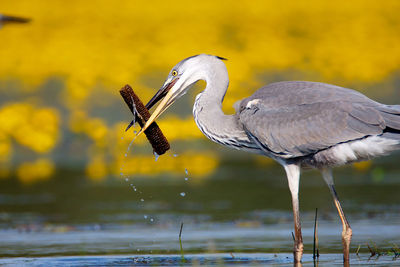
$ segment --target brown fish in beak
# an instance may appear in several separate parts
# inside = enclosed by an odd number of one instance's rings
[[[148,110],[150,108],[161,99],[165,96],[162,90],[159,90],[156,95],[152,98],[146,106],[142,102],[129,85],[125,85],[120,91],[120,93],[126,103],[134,116],[134,121],[132,121],[126,130],[128,130],[134,123],[136,120],[143,129],[143,125],[144,126],[151,116]],[[153,148],[154,152],[159,155],[163,154],[171,148],[166,138],[159,127],[156,122],[152,122],[144,131],[146,136]]]

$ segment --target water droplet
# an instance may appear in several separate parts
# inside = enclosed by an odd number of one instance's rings
[[[185,192],[181,192],[180,194],[183,198],[186,194]]]
[[[160,155],[159,155],[155,152],[154,151],[155,161],[157,161]]]
[[[136,138],[136,136],[135,136],[130,143],[128,147],[127,151],[130,151],[131,147],[133,143]]]
[[[187,180],[190,178],[186,177],[184,179],[185,181],[189,181]]]
[[[149,217],[146,215],[144,215],[144,219],[147,219]]]
[[[128,182],[130,180],[127,178],[125,178],[125,181]]]
[[[185,167],[185,173],[188,174],[188,171]]]
[[[139,200],[142,202],[144,202],[144,199],[142,198]]]

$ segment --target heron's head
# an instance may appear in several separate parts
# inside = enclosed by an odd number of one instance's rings
[[[194,83],[204,78],[208,68],[214,63],[218,62],[219,64],[223,64],[220,60],[227,60],[223,58],[205,54],[201,54],[187,58],[183,60],[173,67],[169,73],[167,78],[160,90],[156,93],[146,106],[149,110],[157,102],[161,101],[149,119],[141,130],[137,135],[138,135],[145,130],[169,107],[179,98],[185,94]]]

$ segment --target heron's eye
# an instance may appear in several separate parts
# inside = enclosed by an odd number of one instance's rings
[[[176,70],[175,70],[173,71],[172,72],[172,76],[177,76],[177,74],[178,74]]]

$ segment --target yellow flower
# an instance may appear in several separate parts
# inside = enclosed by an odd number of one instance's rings
[[[371,168],[372,164],[372,161],[370,160],[368,161],[364,161],[353,163],[353,167],[358,171],[363,172],[367,171]]]
[[[150,89],[148,81],[142,81],[141,77],[151,72],[167,72],[174,63],[187,56],[204,52],[221,55],[230,59],[228,66],[234,91],[242,91],[241,84],[269,71],[297,69],[317,72],[326,79],[360,80],[368,82],[383,79],[398,69],[400,58],[400,48],[394,44],[399,43],[398,24],[400,20],[398,13],[400,6],[397,0],[390,0],[382,2],[357,0],[350,2],[343,0],[333,3],[325,1],[252,1],[245,3],[206,0],[197,5],[188,5],[182,0],[175,1],[172,8],[170,2],[156,1],[151,2],[118,0],[112,3],[108,1],[68,1],[68,9],[63,1],[19,1],[3,0],[2,11],[34,16],[32,23],[21,26],[7,26],[1,29],[1,38],[8,41],[0,43],[0,79],[13,77],[21,80],[32,89],[52,75],[65,78],[67,92],[65,103],[71,110],[85,102],[99,80],[113,91],[129,80],[146,88],[148,94]]]
[[[197,179],[206,177],[215,171],[219,162],[218,156],[210,152],[201,152],[187,151],[175,157],[174,155],[168,154],[161,156],[156,161],[154,156],[146,156],[146,155],[123,157],[118,158],[115,166],[114,167],[114,174],[119,175],[120,177],[140,175],[149,176],[156,176],[161,174],[168,173],[180,176],[185,176],[185,169],[188,170],[190,177]]]
[[[108,173],[107,168],[107,164],[105,161],[103,156],[94,156],[96,157],[92,158],[86,168],[86,174],[90,179],[95,180],[100,180],[104,179],[107,175]]]
[[[70,118],[69,123],[70,130],[76,133],[82,133],[86,135],[92,139],[98,147],[104,147],[106,144],[108,134],[109,136],[108,128],[105,122],[100,118],[92,118],[88,117],[86,113],[80,110],[73,112]]]
[[[3,106],[0,110],[0,130],[12,137],[20,144],[29,148],[38,153],[46,153],[52,150],[58,142],[60,134],[59,127],[60,120],[58,110],[51,108],[42,108],[36,107],[30,104],[22,103],[14,103]]]
[[[2,102],[0,109],[0,161],[8,162],[13,154],[13,141],[41,155],[49,154],[62,138],[61,127],[62,114],[68,118],[68,131],[88,137],[91,143],[88,153],[89,161],[87,172],[89,177],[100,179],[112,171],[119,173],[118,166],[125,162],[126,173],[152,176],[163,173],[179,174],[184,164],[201,178],[211,173],[218,167],[218,156],[210,152],[186,152],[176,158],[162,156],[157,163],[150,154],[151,148],[143,135],[133,142],[126,160],[124,156],[135,135],[132,130],[124,132],[127,122],[110,122],[93,111],[101,105],[92,100],[99,88],[106,88],[102,104],[111,103],[109,113],[122,112],[112,108],[119,88],[129,82],[142,99],[149,99],[161,85],[165,76],[173,65],[185,57],[201,53],[215,54],[229,59],[226,63],[229,72],[230,86],[222,108],[227,112],[233,112],[232,103],[251,94],[262,85],[282,79],[308,79],[347,85],[366,85],[387,82],[379,91],[380,97],[393,95],[394,87],[391,78],[399,71],[400,51],[400,28],[400,0],[377,1],[356,0],[352,1],[283,1],[265,0],[243,1],[220,1],[204,0],[195,5],[188,5],[186,1],[177,0],[172,3],[160,0],[150,1],[127,0],[72,1],[56,1],[1,0],[2,13],[33,17],[32,22],[24,25],[7,25],[0,29],[0,90],[9,90],[8,82],[18,84],[17,89],[12,95],[16,102]],[[157,121],[170,142],[197,142],[204,138],[191,117],[179,118],[170,114]],[[53,108],[45,107],[47,99],[39,97],[50,87],[45,83],[50,79],[60,79],[64,88],[59,99],[54,99]],[[354,167],[360,169],[367,168],[366,162]],[[25,100],[27,94],[34,100]],[[24,164],[17,169],[27,169]]]
[[[45,158],[41,158],[37,160],[32,162],[26,162],[21,164],[17,169],[17,173],[18,179],[22,182],[27,184],[35,182],[49,179],[53,174],[55,170],[55,168],[54,163],[50,160]]]
[[[13,148],[10,139],[6,137],[6,135],[0,131],[0,164],[3,162],[7,162],[10,160],[13,150]]]

